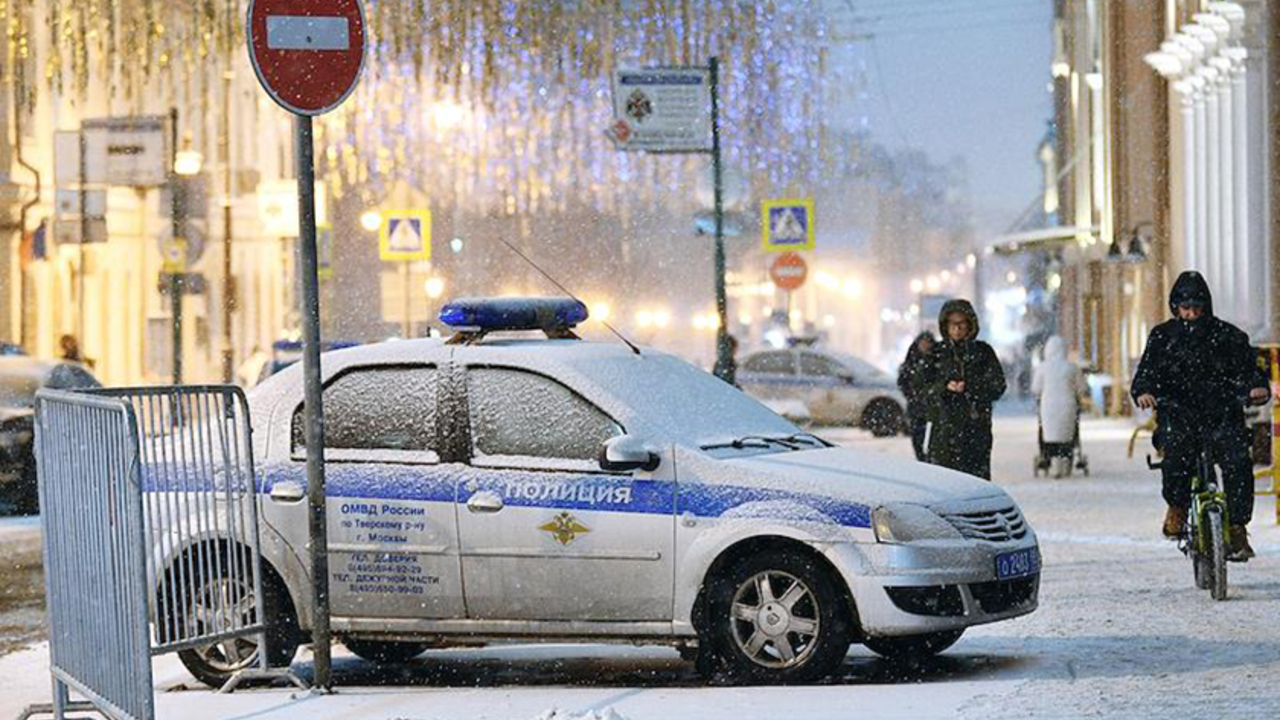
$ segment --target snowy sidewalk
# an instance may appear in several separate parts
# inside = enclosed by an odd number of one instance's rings
[[[1252,529],[1259,557],[1246,565],[1231,565],[1231,600],[1218,604],[1193,587],[1189,563],[1158,534],[1162,512],[1158,474],[1144,468],[1145,440],[1132,460],[1124,456],[1131,425],[1123,421],[1087,420],[1082,439],[1092,464],[1092,477],[1055,480],[1032,477],[1036,422],[1029,416],[997,417],[994,478],[1014,495],[1041,537],[1044,561],[1040,610],[1023,619],[975,628],[938,660],[907,675],[854,646],[839,677],[826,685],[782,688],[707,688],[672,649],[598,646],[513,646],[430,652],[406,667],[381,671],[335,648],[338,694],[321,697],[278,688],[217,696],[195,683],[172,655],[155,660],[158,717],[178,719],[368,718],[374,720],[523,720],[696,718],[706,720],[801,716],[808,720],[827,718],[1082,718],[1271,718],[1280,716],[1280,542],[1272,498],[1260,498]],[[0,719],[15,716],[26,703],[49,700],[46,645],[0,658]],[[876,440],[858,431],[836,431],[823,434],[868,451],[910,454],[906,439]],[[310,657],[300,653],[297,669],[310,672]]]

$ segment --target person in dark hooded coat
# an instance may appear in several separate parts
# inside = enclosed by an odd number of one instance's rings
[[[931,332],[923,332],[915,338],[908,350],[907,354],[899,369],[897,383],[907,402],[907,413],[914,452],[918,461],[925,461],[927,457],[925,443],[928,418],[926,397],[922,387],[923,375],[928,363],[928,357],[937,341]]]
[[[1162,452],[1163,495],[1168,507],[1162,531],[1173,540],[1181,534],[1190,502],[1190,478],[1196,466],[1200,445],[1207,442],[1222,472],[1229,522],[1228,560],[1244,561],[1254,556],[1245,528],[1252,516],[1254,500],[1250,439],[1243,411],[1245,401],[1266,401],[1269,381],[1256,364],[1256,353],[1244,332],[1214,315],[1210,289],[1200,273],[1193,271],[1181,272],[1170,293],[1169,308],[1174,317],[1152,329],[1130,390],[1139,408],[1156,409],[1158,427],[1153,441]]]
[[[979,328],[978,318],[971,303],[962,299],[951,299],[943,305],[938,319],[942,340],[934,347],[922,378],[922,387],[928,399],[930,427],[928,447],[929,462],[958,470],[989,480],[992,443],[992,403],[1003,395],[1007,387],[1003,369],[991,345],[977,339]]]

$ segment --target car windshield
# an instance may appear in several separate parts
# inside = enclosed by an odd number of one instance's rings
[[[20,375],[13,375],[9,376],[0,376],[0,407],[9,408],[34,408],[35,392],[40,388],[40,381],[36,376]]]
[[[803,434],[801,430],[760,403],[710,374],[675,358],[663,355],[648,354],[638,363],[633,356],[594,361],[582,370],[593,377],[602,388],[646,423],[677,441],[703,448],[714,445],[730,444],[741,438],[786,438]],[[764,444],[772,451],[787,451],[787,445],[769,442]],[[798,447],[808,443],[789,443]]]

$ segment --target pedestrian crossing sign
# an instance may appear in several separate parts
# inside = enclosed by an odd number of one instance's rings
[[[431,256],[431,213],[426,208],[417,210],[387,211],[382,213],[382,220],[379,236],[379,258],[384,261],[420,261],[429,260]]]
[[[778,252],[804,250],[812,250],[815,246],[814,213],[814,201],[810,198],[766,199],[762,204],[762,238],[764,250]]]

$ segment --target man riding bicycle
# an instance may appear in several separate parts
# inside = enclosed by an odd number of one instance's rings
[[[1255,402],[1265,400],[1269,393],[1268,380],[1256,365],[1256,355],[1245,332],[1214,316],[1210,288],[1198,271],[1181,272],[1170,293],[1169,305],[1174,317],[1152,329],[1130,390],[1139,408],[1154,409],[1159,401],[1155,445],[1162,453],[1163,496],[1168,506],[1162,529],[1165,536],[1175,540],[1182,532],[1190,502],[1190,481],[1202,443],[1208,447],[1221,470],[1230,522],[1228,560],[1243,562],[1254,556],[1245,530],[1253,511],[1254,495],[1250,442],[1242,405],[1243,397]]]

